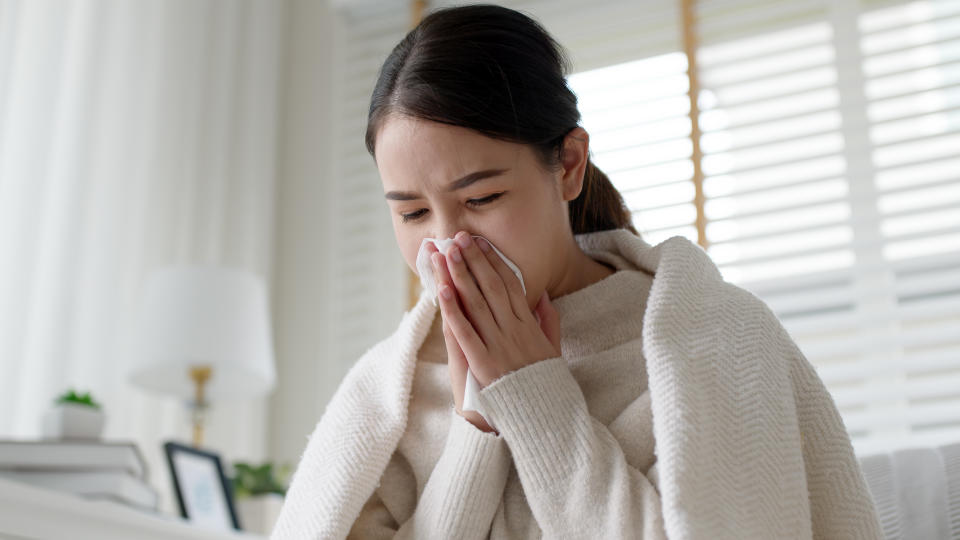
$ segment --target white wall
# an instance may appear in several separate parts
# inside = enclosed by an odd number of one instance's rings
[[[334,26],[327,2],[292,0],[288,4],[284,44],[284,63],[281,69],[281,105],[277,170],[276,229],[274,249],[273,306],[278,383],[271,399],[269,455],[271,459],[296,465],[310,433],[321,415],[323,407],[344,374],[335,364],[325,361],[332,338],[328,304],[332,286],[329,256],[331,242],[331,154],[332,138]]]
[[[363,120],[378,67],[406,29],[406,20],[395,15],[406,13],[407,7],[392,0],[381,5],[334,5],[335,13],[326,2],[288,0],[282,85],[273,288],[278,386],[272,397],[270,455],[275,461],[298,464],[308,438],[347,371],[368,348],[393,333],[407,307],[407,270],[396,242],[376,167],[363,146]]]

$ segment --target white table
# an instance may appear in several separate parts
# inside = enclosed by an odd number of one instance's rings
[[[68,538],[79,540],[108,540],[112,539],[165,540],[175,539],[206,540],[266,540],[263,536],[237,531],[233,532],[204,530],[179,517],[148,513],[110,501],[102,500],[90,500],[68,493],[50,490],[0,477],[0,540],[48,540]]]

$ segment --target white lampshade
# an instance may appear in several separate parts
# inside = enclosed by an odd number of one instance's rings
[[[244,271],[219,267],[175,266],[157,270],[149,276],[139,308],[133,344],[134,368],[130,374],[130,380],[141,387],[190,399],[194,396],[195,386],[189,375],[190,367],[210,366],[213,373],[204,390],[209,399],[254,397],[269,392],[276,382],[271,326],[264,284],[261,278]]]

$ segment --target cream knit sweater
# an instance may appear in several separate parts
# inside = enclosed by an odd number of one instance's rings
[[[563,358],[552,359],[543,365],[508,373],[482,393],[495,392],[504,407],[521,414],[504,426],[500,436],[482,432],[455,412],[439,309],[418,355],[407,427],[377,489],[363,509],[348,538],[363,539],[412,538],[533,538],[584,537],[665,539],[659,496],[648,473],[655,460],[652,420],[641,341],[643,312],[653,277],[630,267],[630,263],[613,253],[598,256],[619,271],[584,288],[551,300],[560,315]],[[576,425],[564,425],[575,416],[590,433],[576,433]],[[547,480],[556,469],[569,471],[554,481]],[[522,485],[543,484],[527,493]]]
[[[646,369],[657,464],[644,473],[632,460],[639,454],[592,412],[572,368],[582,357],[563,348],[563,356],[541,361],[500,378],[481,391],[482,405],[501,430],[502,446],[495,435],[481,433],[449,410],[449,432],[432,471],[416,491],[428,504],[418,504],[406,522],[409,538],[487,538],[503,497],[474,495],[506,492],[511,460],[535,521],[547,538],[638,538],[655,530],[656,512],[641,512],[658,496],[665,534],[669,539],[744,538],[882,538],[875,509],[834,402],[813,369],[767,306],[748,292],[725,282],[705,252],[684,238],[674,237],[654,246],[623,229],[574,236],[583,251],[598,260],[615,255],[634,268],[654,275],[643,314],[640,345]],[[424,294],[413,309],[405,313],[396,332],[369,349],[348,372],[308,441],[271,539],[346,538],[364,508],[376,515],[376,490],[408,429],[418,354],[438,310]],[[518,523],[508,513],[524,506],[504,501],[504,523]],[[393,516],[410,515],[409,502],[406,508],[384,508]],[[466,471],[470,482],[449,482]],[[598,316],[604,306],[596,306],[585,320]],[[408,470],[407,475],[420,482],[425,475]],[[632,432],[633,442],[644,440],[643,432]],[[523,539],[529,531],[510,531]],[[641,516],[641,522],[620,523]]]

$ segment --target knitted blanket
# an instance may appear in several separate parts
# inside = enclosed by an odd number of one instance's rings
[[[643,350],[646,361],[665,531],[670,539],[781,538],[882,539],[877,512],[835,403],[812,367],[767,305],[744,289],[725,282],[713,262],[699,246],[678,235],[653,246],[623,228],[574,236],[584,253],[614,252],[654,275],[643,323]],[[294,474],[271,539],[344,539],[368,498],[372,495],[405,429],[417,353],[429,329],[436,307],[425,292],[414,307],[405,313],[396,331],[366,351],[345,376],[310,437]]]

